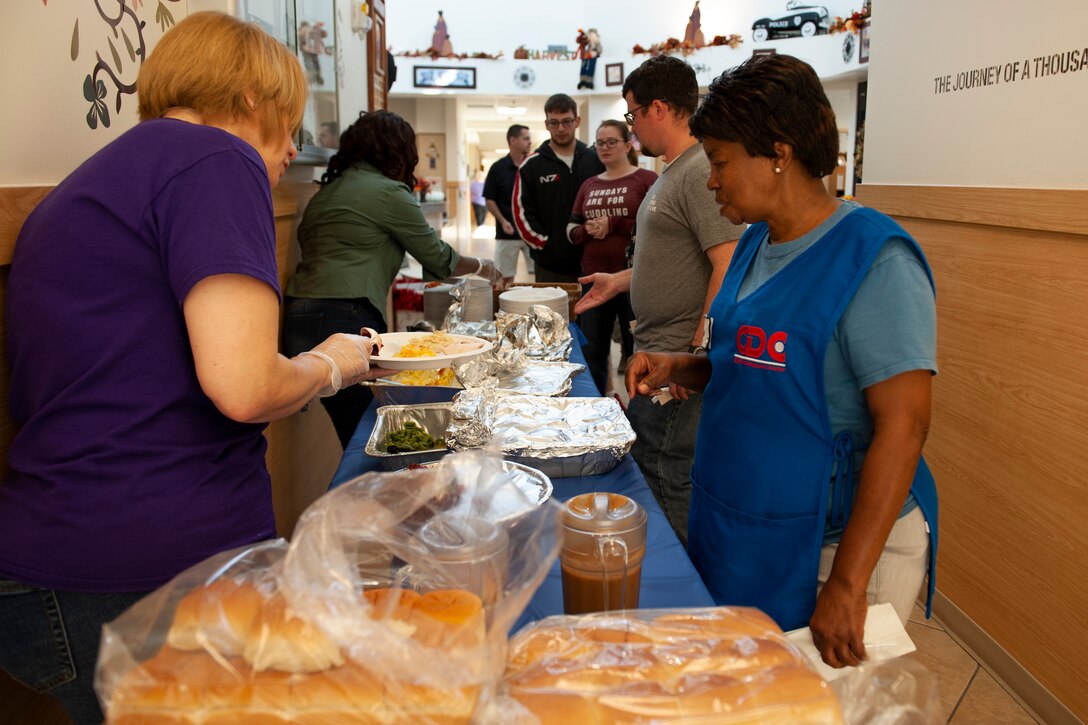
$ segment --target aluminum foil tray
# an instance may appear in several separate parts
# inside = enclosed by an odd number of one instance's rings
[[[611,398],[561,398],[507,394],[500,391],[470,390],[455,395],[446,440],[452,450],[465,450],[494,444],[499,448],[504,458],[539,469],[551,478],[591,476],[609,472],[630,449],[635,440],[635,435],[617,401]]]
[[[500,390],[513,394],[559,397],[567,395],[570,391],[574,377],[586,368],[581,364],[565,362],[550,362],[522,359],[509,366],[504,366],[494,357],[484,355],[456,367],[457,377],[467,389],[482,388]]]
[[[502,367],[494,358],[485,355],[456,367],[457,375],[464,386],[414,386],[386,382],[380,379],[363,383],[369,388],[380,406],[415,405],[430,403],[447,403],[453,400],[454,396],[467,388],[487,388],[520,395],[565,396],[570,392],[574,377],[586,367],[576,363],[521,360],[511,368]]]
[[[433,437],[444,437],[450,420],[452,405],[448,403],[431,403],[433,404],[383,406],[378,408],[376,422],[364,450],[367,455],[379,459],[381,466],[387,470],[397,470],[411,465],[435,461],[446,455],[449,451],[448,447],[402,453],[387,453],[380,446],[381,441],[387,434],[403,427],[406,422],[413,421]]]

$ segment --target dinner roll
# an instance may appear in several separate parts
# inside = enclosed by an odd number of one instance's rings
[[[255,620],[243,653],[246,662],[259,672],[272,668],[290,672],[314,672],[343,664],[344,660],[339,647],[319,628],[291,612],[284,598],[278,595],[267,601]]]
[[[267,598],[251,583],[239,583],[225,576],[206,586],[195,589],[183,598],[176,608],[173,621],[167,636],[167,643],[172,647],[184,650],[208,649],[226,657],[240,656],[254,622]]]

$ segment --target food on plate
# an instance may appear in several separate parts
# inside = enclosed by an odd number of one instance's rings
[[[456,377],[453,368],[447,367],[430,370],[409,370],[403,371],[391,377],[391,381],[399,384],[417,386],[452,386],[457,385]]]
[[[381,448],[391,454],[419,451],[432,450],[445,447],[445,439],[432,437],[427,431],[413,421],[406,421],[403,427],[387,434],[382,439]]]
[[[742,723],[842,723],[841,713],[835,694],[819,675],[806,667],[803,657],[772,620],[758,610],[740,607],[722,607],[691,610],[616,612],[550,618],[521,631],[511,640],[502,690],[534,714],[543,725],[582,722],[618,723],[691,721],[735,725]]]
[[[155,656],[124,673],[110,698],[107,722],[112,725],[199,723],[470,723],[478,702],[480,685],[443,686],[388,671],[379,660],[350,660],[350,642],[336,643],[317,627],[291,611],[281,594],[267,596],[254,586],[222,580],[191,592],[178,607],[168,643]],[[403,656],[406,647],[415,646],[430,660],[460,648],[480,647],[486,641],[482,603],[474,593],[461,590],[439,590],[420,594],[412,590],[378,589],[363,592],[370,619],[387,623],[395,656]],[[228,655],[201,646],[218,625],[209,615],[215,610],[239,627],[253,614],[251,626],[242,634],[245,656]],[[276,661],[256,662],[249,656],[251,652],[267,652],[275,639]],[[191,641],[179,636],[183,629]]]
[[[481,340],[467,340],[455,338],[447,333],[439,331],[416,337],[405,344],[392,356],[398,358],[433,357],[440,355],[458,355],[478,350],[484,347],[486,343]]]

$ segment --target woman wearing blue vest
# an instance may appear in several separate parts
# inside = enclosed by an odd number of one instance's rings
[[[786,630],[809,625],[824,660],[834,667],[854,665],[866,657],[862,640],[868,604],[889,601],[905,622],[928,569],[931,600],[937,540],[937,499],[934,481],[921,455],[930,419],[931,377],[936,371],[935,297],[931,272],[919,247],[903,229],[885,215],[830,196],[821,180],[838,163],[838,130],[833,111],[813,68],[792,57],[780,55],[753,58],[717,78],[689,124],[712,164],[708,185],[731,223],[749,223],[706,320],[706,354],[636,354],[625,377],[630,394],[651,394],[669,381],[705,393],[698,435],[689,518],[689,552],[717,603],[761,607]]]

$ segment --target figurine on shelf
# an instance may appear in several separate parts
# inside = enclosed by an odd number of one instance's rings
[[[433,56],[447,57],[453,55],[452,45],[449,39],[446,22],[444,18],[443,11],[439,10],[431,45],[430,52]]]
[[[683,44],[696,48],[702,48],[705,44],[704,36],[701,30],[701,11],[699,7],[699,0],[696,0],[692,13],[689,17],[689,21],[686,27]]]
[[[591,27],[586,33],[580,29],[576,41],[578,45],[578,55],[582,60],[580,71],[580,79],[577,87],[580,89],[584,88],[593,89],[595,70],[597,59],[602,52],[602,48],[597,29]]]

